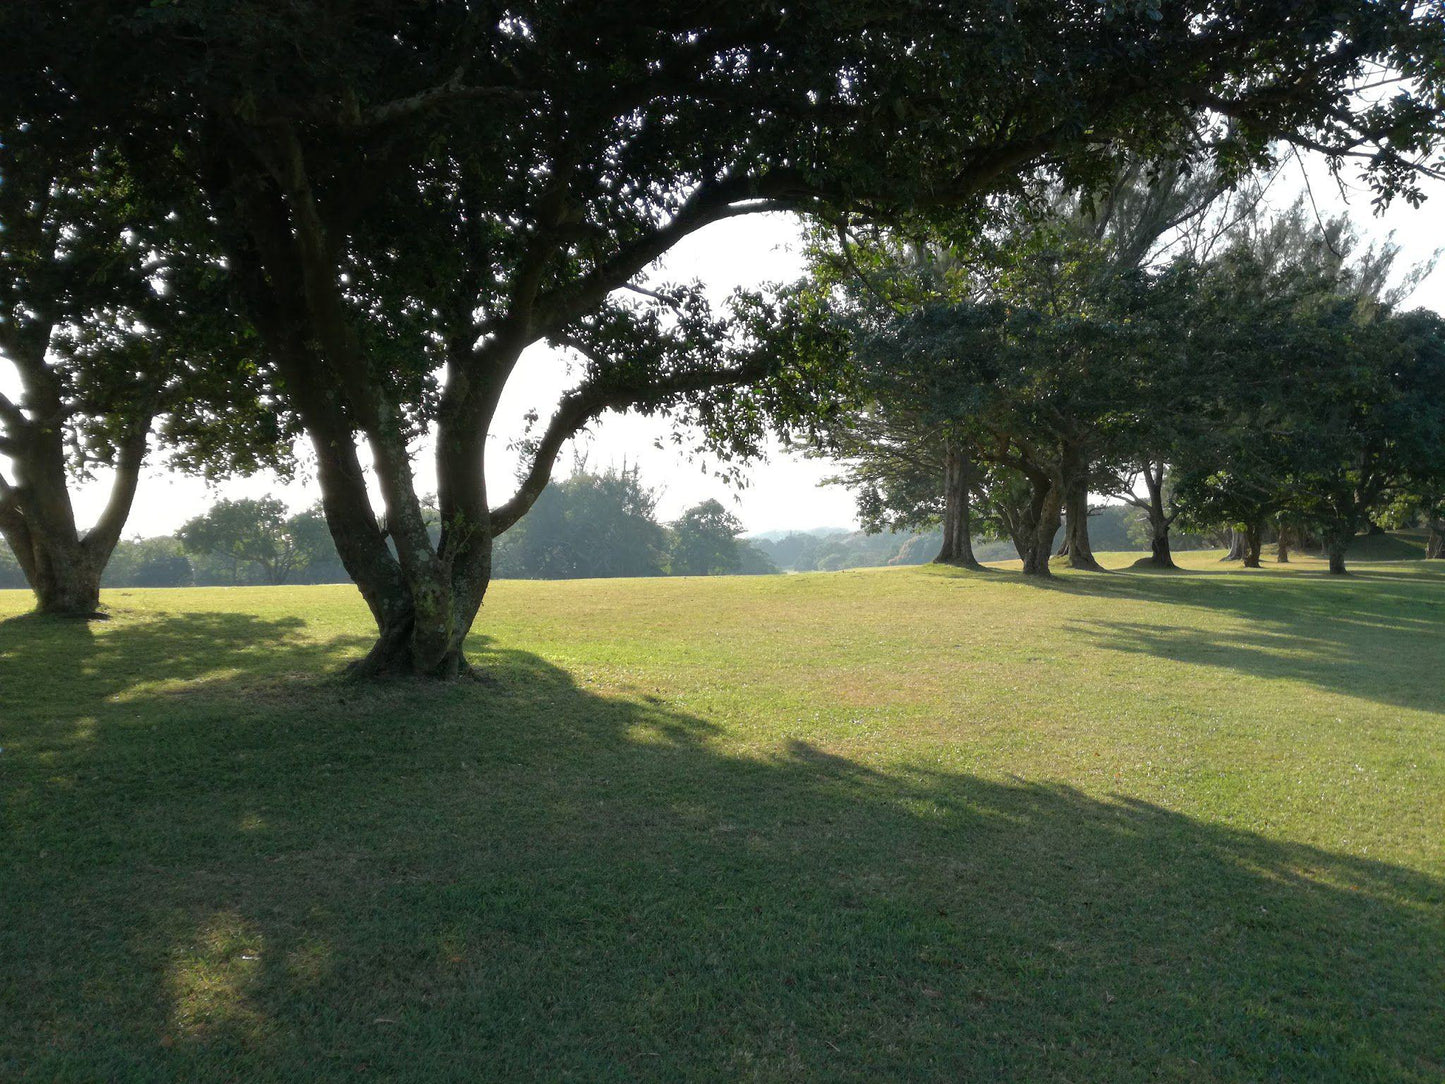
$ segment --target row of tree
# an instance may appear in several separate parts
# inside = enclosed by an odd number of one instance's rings
[[[539,499],[535,513],[501,541],[493,558],[496,578],[556,579],[680,575],[770,574],[780,571],[757,546],[742,537],[742,524],[715,499],[688,508],[675,522],[664,524],[656,518],[656,493],[644,486],[635,467],[593,473],[580,468],[564,480],[550,484]],[[176,535],[120,541],[106,569],[103,585],[117,587],[233,586],[344,582],[347,577],[318,505],[293,514],[277,498],[223,500],[187,522]],[[23,574],[8,549],[0,543],[0,588],[24,586]],[[435,516],[430,530],[441,530]]]
[[[797,420],[814,379],[745,334],[756,305],[714,312],[699,285],[645,282],[646,270],[690,233],[744,214],[789,211],[819,222],[930,223],[969,233],[991,228],[1010,206],[1037,204],[1038,181],[1089,193],[1107,185],[1121,150],[1163,163],[1210,160],[1232,181],[1271,158],[1280,138],[1363,167],[1380,197],[1421,198],[1421,177],[1440,175],[1445,16],[1438,5],[1357,0],[1170,0],[1012,5],[845,0],[717,5],[533,0],[513,5],[245,0],[17,0],[0,6],[0,348],[18,379],[0,390],[0,527],[44,611],[92,613],[148,447],[163,446],[177,467],[219,474],[287,462],[295,437],[308,439],[333,544],[376,619],[377,643],[357,672],[456,676],[467,669],[462,647],[490,581],[495,544],[535,506],[566,440],[606,410],[669,411],[696,424],[706,445],[738,454],[756,450],[770,412]],[[484,458],[504,388],[541,343],[569,353],[579,379],[532,435],[517,491],[497,501],[486,491]],[[114,470],[113,500],[93,528],[76,523],[67,481],[99,468]],[[439,531],[417,482],[417,448],[434,454]]]
[[[1257,567],[1265,531],[1321,541],[1332,572],[1341,573],[1351,538],[1375,521],[1420,522],[1431,529],[1430,554],[1441,553],[1445,450],[1445,321],[1431,311],[1396,312],[1396,304],[1429,269],[1422,266],[1391,281],[1398,250],[1391,244],[1363,249],[1344,218],[1322,223],[1302,205],[1271,215],[1206,174],[1157,173],[1128,165],[1110,188],[1086,202],[1057,193],[1053,213],[959,242],[945,234],[837,233],[817,239],[811,277],[789,298],[789,318],[776,321],[778,349],[835,378],[799,428],[815,452],[845,459],[844,480],[858,488],[860,517],[875,530],[943,524],[939,560],[975,567],[974,534],[1011,538],[1027,574],[1047,576],[1061,522],[1070,566],[1097,570],[1088,528],[1091,491],[1137,506],[1150,524],[1150,564],[1171,568],[1170,537],[1176,522],[1202,533],[1235,532],[1234,555]]]

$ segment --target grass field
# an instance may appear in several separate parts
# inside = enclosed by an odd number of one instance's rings
[[[366,610],[349,587],[110,592],[114,620],[91,625],[24,618],[25,595],[0,597],[0,1080],[609,1080],[1430,1081],[1445,1080],[1445,569],[1416,560],[1362,564],[1345,580],[1323,576],[1318,560],[1244,573],[1196,553],[1183,573],[1064,574],[1052,585],[930,568],[751,578],[494,584],[471,647],[490,685],[350,687],[329,675],[367,645]]]

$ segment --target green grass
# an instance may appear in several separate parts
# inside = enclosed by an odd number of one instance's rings
[[[756,578],[495,584],[471,647],[492,685],[347,687],[326,675],[367,645],[366,611],[349,587],[110,592],[114,621],[89,625],[11,616],[0,629],[0,1080],[607,1080],[1442,1081],[1445,1068],[1445,570],[1417,560],[1363,565],[1345,580],[1323,576],[1318,560],[1228,573],[1209,555],[1186,555],[1191,572],[1063,576],[1052,586],[931,568]],[[20,615],[28,599],[1,593],[0,616]]]

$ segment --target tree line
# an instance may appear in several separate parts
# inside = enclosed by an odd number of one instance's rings
[[[715,499],[699,502],[669,524],[657,520],[655,492],[644,486],[635,467],[593,472],[578,468],[567,478],[550,484],[539,499],[535,514],[507,536],[493,557],[495,578],[543,579],[774,574],[779,571],[760,546],[744,538],[741,522]],[[291,514],[278,498],[223,500],[187,522],[175,535],[118,541],[101,583],[108,587],[242,586],[347,582],[347,576],[318,505]],[[8,548],[0,543],[0,588],[25,587],[24,575]],[[439,518],[433,513],[430,530],[439,532]]]
[[[0,528],[44,612],[90,615],[147,455],[164,454],[175,468],[216,476],[289,465],[296,440],[309,443],[332,545],[375,618],[377,641],[355,673],[456,677],[502,541],[536,509],[565,442],[607,410],[669,413],[714,452],[747,456],[777,420],[798,429],[831,373],[753,330],[773,299],[712,306],[699,284],[648,279],[657,260],[693,232],[747,213],[788,212],[846,232],[863,223],[986,235],[1010,215],[1036,213],[1046,190],[1092,198],[1109,187],[1122,154],[1166,166],[1207,164],[1233,185],[1292,145],[1359,168],[1380,199],[1421,200],[1425,178],[1439,177],[1445,16],[1437,6],[1354,0],[1147,0],[1141,3],[989,5],[832,0],[783,5],[574,4],[537,0],[496,10],[474,4],[233,0],[20,0],[0,7],[0,350],[19,382],[0,393]],[[503,390],[539,344],[567,352],[578,380],[522,443],[525,466],[513,493],[489,494],[483,464]],[[1015,439],[1007,484],[1031,495],[999,510],[1020,538],[1040,539],[1062,505],[1080,502],[1078,449],[1036,456]],[[90,529],[76,523],[67,483],[100,469],[114,478],[109,505]],[[1004,321],[991,334],[999,379],[1028,369],[1027,327]],[[984,333],[926,310],[894,330],[925,340]],[[435,458],[435,510],[418,488],[415,455],[424,445]],[[1123,320],[1074,329],[1124,347],[1134,330]],[[1125,289],[1092,303],[1112,313],[1149,303]],[[1037,419],[1028,407],[999,403],[1021,433]],[[945,536],[957,537],[957,515],[945,510]],[[1345,316],[1319,312],[1316,333]]]
[[[1228,532],[1231,558],[1257,568],[1266,535],[1282,547],[1318,545],[1337,574],[1358,531],[1383,525],[1426,527],[1430,558],[1444,550],[1445,320],[1432,311],[1400,311],[1399,304],[1432,265],[1400,270],[1394,243],[1363,247],[1346,217],[1323,221],[1301,202],[1277,214],[1205,171],[1188,174],[1122,163],[1113,184],[1085,201],[1055,189],[1047,218],[1022,217],[982,235],[838,229],[814,238],[811,275],[761,321],[780,352],[822,374],[818,401],[785,417],[811,451],[844,459],[843,479],[858,489],[860,519],[874,529],[943,525],[938,561],[978,568],[973,536],[1008,537],[1028,574],[1047,577],[1058,531],[1071,568],[1099,570],[1090,536],[1089,494],[1105,494],[1137,508],[1148,524],[1149,565],[1169,569],[1175,524],[1205,535]]]

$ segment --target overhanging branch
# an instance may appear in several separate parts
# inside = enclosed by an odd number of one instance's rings
[[[725,369],[679,373],[657,379],[645,385],[609,386],[601,382],[584,383],[563,397],[535,449],[530,467],[512,498],[489,513],[493,536],[504,533],[525,515],[549,482],[556,458],[564,443],[603,412],[641,406],[657,406],[675,396],[713,388],[746,384],[765,375],[768,363],[760,359]],[[559,338],[559,343],[594,355],[575,342]]]

